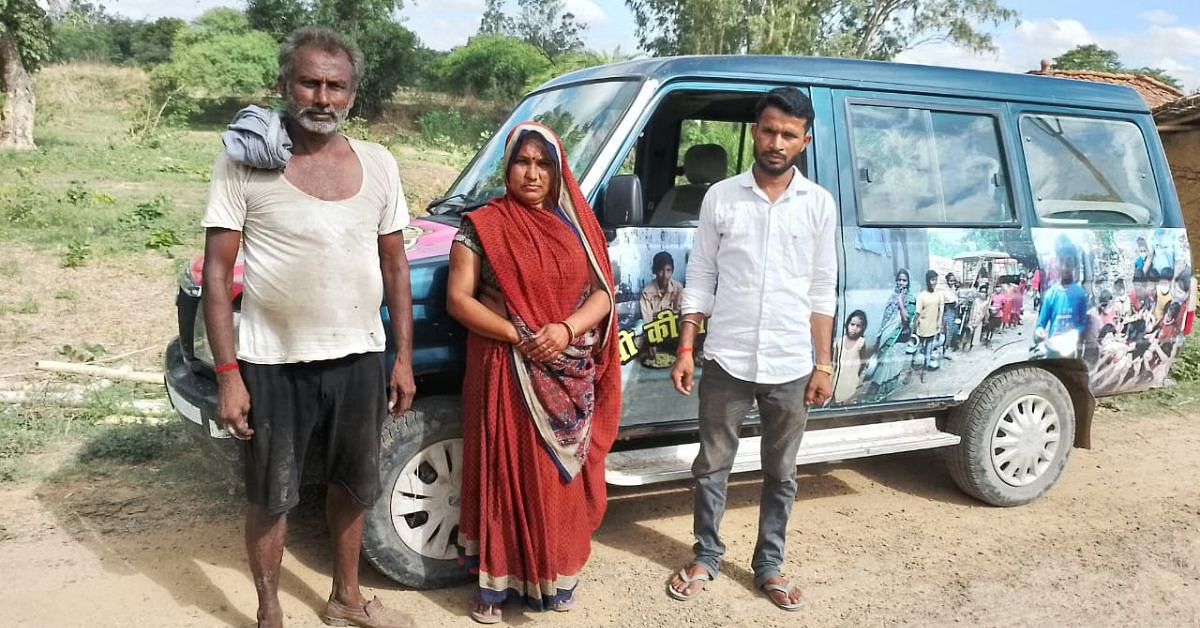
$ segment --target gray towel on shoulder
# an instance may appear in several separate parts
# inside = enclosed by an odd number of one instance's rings
[[[227,131],[222,132],[221,137],[225,147],[226,154],[234,161],[252,168],[271,170],[283,170],[292,155],[291,150],[292,144],[281,115],[276,112],[256,106],[249,106],[239,111],[235,116]]]

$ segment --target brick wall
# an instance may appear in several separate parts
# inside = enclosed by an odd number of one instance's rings
[[[1200,230],[1200,128],[1190,131],[1165,133],[1161,134],[1166,154],[1172,173],[1188,231],[1194,269],[1200,268]]]

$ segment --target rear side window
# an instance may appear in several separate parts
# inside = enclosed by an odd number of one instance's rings
[[[1156,225],[1161,224],[1161,208],[1145,139],[1139,127],[1131,122],[1045,114],[1023,115],[1020,119],[1020,128],[1035,209],[1041,222],[1051,224]]]
[[[998,122],[990,115],[877,105],[851,104],[850,109],[850,128],[860,220],[863,224],[907,224],[926,225],[1011,223],[1014,218],[1006,168],[1002,156]]]

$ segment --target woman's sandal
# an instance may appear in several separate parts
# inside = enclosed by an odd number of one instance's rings
[[[476,608],[470,612],[471,618],[477,622],[483,624],[494,624],[502,621],[502,613],[499,605],[487,604],[478,601]],[[481,608],[496,612],[493,613],[481,611]]]
[[[550,609],[556,612],[567,612],[573,610],[576,605],[576,599],[573,592],[572,595],[565,600],[557,601],[551,604]]]
[[[681,568],[676,575],[681,581],[685,583],[685,592],[677,591],[672,585],[673,579],[668,581],[666,588],[668,595],[677,600],[682,601],[688,601],[694,598],[706,589],[706,583],[713,580],[712,576],[705,568],[701,574],[690,576],[688,572],[691,567],[696,566],[693,564]],[[700,588],[689,594],[688,591],[692,590],[692,585],[697,582],[702,582],[704,583]]]

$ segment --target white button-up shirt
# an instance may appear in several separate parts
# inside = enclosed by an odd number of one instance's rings
[[[749,171],[712,185],[703,199],[691,257],[688,262],[682,312],[711,315],[703,353],[736,379],[764,384],[779,384],[802,378],[813,370],[813,353],[810,318],[813,313],[833,316],[836,308],[837,256],[837,208],[831,194],[795,170],[792,183],[773,204]]]

